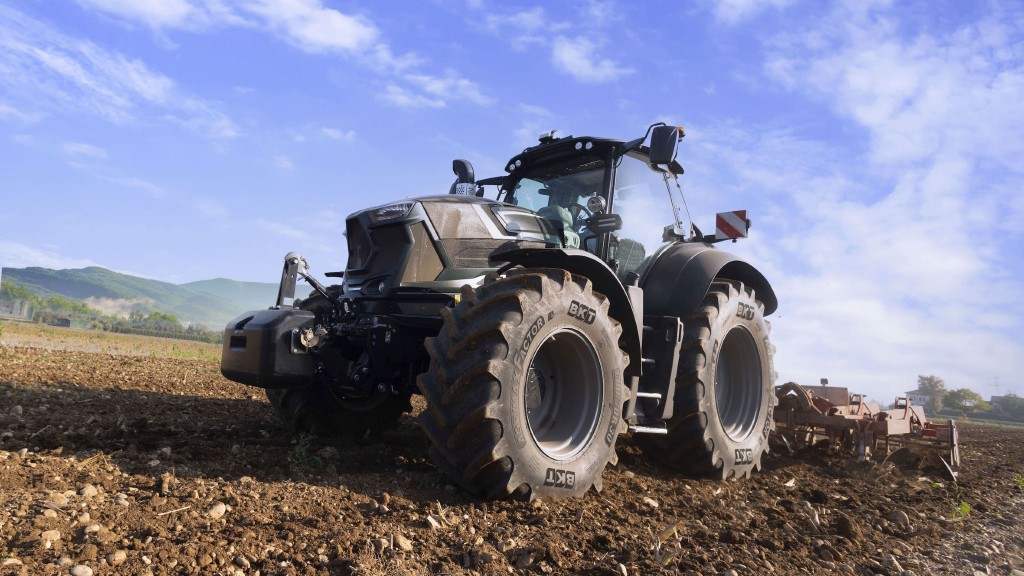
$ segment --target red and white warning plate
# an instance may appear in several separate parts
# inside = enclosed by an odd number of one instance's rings
[[[741,238],[746,238],[748,234],[748,221],[746,215],[746,210],[740,210],[728,212],[718,213],[716,219],[716,238],[727,238],[734,239]]]

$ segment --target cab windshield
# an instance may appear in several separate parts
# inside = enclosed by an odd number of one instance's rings
[[[665,174],[652,169],[643,155],[628,153],[617,160],[612,212],[621,215],[623,228],[613,233],[610,256],[619,260],[619,274],[636,271],[644,257],[654,253],[663,243],[663,227],[673,222],[672,206],[667,193]],[[605,162],[599,160],[581,165],[552,166],[519,180],[511,196],[511,203],[532,210],[550,221],[565,234],[566,247],[597,251],[596,237],[586,229],[585,220],[593,215],[586,207],[587,199],[602,192],[605,169]]]
[[[550,221],[562,232],[567,248],[583,248],[595,252],[596,246],[589,247],[584,243],[588,236],[584,222],[591,214],[586,208],[587,199],[599,193],[602,188],[605,169],[605,162],[598,160],[581,165],[555,165],[533,173],[528,177],[518,181],[512,195],[512,203],[531,210]]]

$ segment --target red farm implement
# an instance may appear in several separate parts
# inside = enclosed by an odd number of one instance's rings
[[[778,434],[788,446],[799,448],[825,441],[828,447],[835,450],[854,450],[860,461],[882,458],[898,463],[914,464],[923,468],[937,457],[948,472],[955,478],[960,464],[958,434],[955,422],[933,423],[928,420],[921,406],[912,405],[907,397],[896,398],[893,409],[882,410],[876,402],[867,402],[862,394],[849,394],[846,388],[825,386],[809,388],[790,382],[775,388],[779,403],[774,413]]]

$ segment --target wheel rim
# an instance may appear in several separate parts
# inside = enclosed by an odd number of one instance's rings
[[[588,339],[576,330],[562,329],[548,336],[537,351],[528,370],[524,389],[526,418],[533,439],[544,454],[555,460],[568,460],[586,448],[594,436],[600,416],[603,397],[602,373],[600,359]]]
[[[748,330],[742,327],[734,327],[726,336],[720,350],[716,368],[715,397],[719,419],[726,434],[734,441],[743,441],[753,432],[759,416],[763,392],[762,383],[761,360],[756,341]]]

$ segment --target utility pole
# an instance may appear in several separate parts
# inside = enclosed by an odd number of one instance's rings
[[[999,383],[999,378],[996,376],[991,378],[991,383],[986,386],[997,389],[996,392],[990,395],[990,403],[993,398],[997,396],[1000,388],[1004,386]]]

